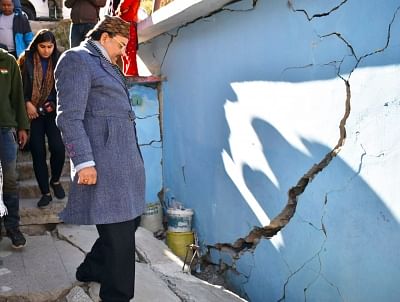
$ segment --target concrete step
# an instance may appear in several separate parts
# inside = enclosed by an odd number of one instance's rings
[[[35,179],[35,173],[34,175],[33,165],[31,161],[18,161],[17,164],[17,169],[20,181],[24,180]],[[69,159],[65,162],[62,173],[62,177],[69,177],[70,173],[70,163]],[[47,160],[47,164],[49,169],[50,169],[50,164],[49,160]],[[49,175],[51,174],[49,170]]]
[[[31,152],[29,151],[20,151],[19,149],[17,157],[17,162],[31,162],[32,160]],[[50,153],[48,150],[47,144],[46,146],[47,149],[46,154],[46,158],[49,159],[50,157]],[[66,153],[65,158],[66,156],[66,162],[69,161],[69,158]]]
[[[17,162],[32,162],[32,157],[30,151],[18,151],[17,160]],[[47,152],[47,158],[49,158],[49,152]]]
[[[35,198],[39,199],[42,195],[39,188],[36,180],[34,179],[29,179],[25,180],[19,181],[19,195],[21,199],[28,199]],[[70,177],[68,176],[64,176],[60,178],[60,181],[66,193],[67,195],[69,191],[69,189]],[[51,187],[50,189],[51,193],[52,193]]]
[[[24,226],[33,225],[39,225],[60,223],[63,222],[59,219],[58,215],[64,208],[68,199],[66,198],[59,200],[53,197],[53,201],[49,205],[48,207],[42,209],[37,207],[37,203],[40,198],[20,199],[20,225]]]

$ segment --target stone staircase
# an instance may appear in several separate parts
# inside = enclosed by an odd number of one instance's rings
[[[52,193],[53,200],[47,208],[39,209],[36,205],[41,196],[41,194],[34,173],[31,155],[29,151],[19,151],[17,163],[17,168],[19,176],[20,213],[20,224],[22,232],[28,235],[40,235],[47,231],[53,230],[57,224],[61,222],[58,216],[59,212],[65,207],[67,197],[61,200],[56,199]],[[60,180],[67,195],[69,190],[70,168],[69,160],[67,157]],[[48,167],[50,167],[48,159]]]

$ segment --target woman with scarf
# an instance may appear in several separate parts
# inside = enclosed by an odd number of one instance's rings
[[[31,123],[29,145],[32,155],[34,171],[42,196],[36,205],[40,208],[47,207],[52,200],[50,189],[51,185],[56,198],[61,199],[65,197],[65,192],[60,182],[60,178],[65,160],[65,151],[60,132],[55,123],[56,113],[56,97],[54,77],[54,70],[60,54],[57,48],[56,40],[54,34],[46,28],[39,31],[33,39],[26,51],[20,56],[19,61],[23,81],[26,110]],[[47,140],[50,153],[50,159],[51,177],[49,183],[49,176],[46,158],[46,151],[45,136],[47,136]]]

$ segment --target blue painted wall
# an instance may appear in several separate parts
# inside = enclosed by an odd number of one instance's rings
[[[345,114],[346,89],[344,80],[349,80],[351,108],[345,124],[347,137],[339,153],[321,173],[316,176],[299,198],[297,210],[288,225],[271,240],[262,239],[253,252],[243,254],[226,276],[237,292],[252,301],[398,301],[400,294],[400,205],[399,201],[400,133],[398,126],[400,110],[400,0],[299,1],[260,0],[252,10],[252,1],[242,1],[217,14],[171,32],[175,36],[170,44],[170,35],[163,35],[141,46],[140,53],[145,62],[157,60],[162,73],[168,80],[163,85],[163,179],[168,198],[174,197],[195,211],[194,226],[203,247],[220,242],[232,243],[250,232],[254,226],[264,226],[283,209],[287,201],[287,192],[308,170],[334,148],[340,138],[339,125]],[[221,259],[229,265],[233,263],[228,254],[213,252],[212,257],[216,264]]]
[[[133,105],[133,109],[136,115],[136,120],[135,120],[139,146],[144,160],[146,177],[146,191],[145,196],[147,204],[152,204],[159,201],[158,194],[162,189],[162,144],[160,130],[160,110],[157,90],[156,88],[138,84],[131,84],[129,90],[131,101]]]

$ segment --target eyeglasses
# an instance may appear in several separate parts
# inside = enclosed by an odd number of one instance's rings
[[[119,45],[120,49],[122,49],[126,48],[127,45],[124,43],[120,41],[114,37],[111,38],[114,39]]]

